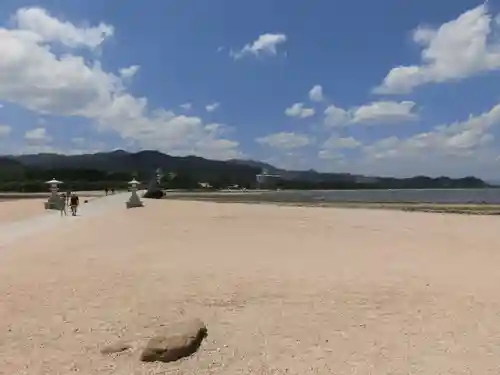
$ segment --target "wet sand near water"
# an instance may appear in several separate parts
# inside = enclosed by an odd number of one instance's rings
[[[500,259],[499,218],[353,209],[295,207],[158,200],[146,200],[144,209],[120,209],[90,218],[81,217],[76,225],[55,228],[53,235],[41,234],[24,237],[0,252],[0,374],[146,374],[430,374],[497,374],[500,363],[500,274],[497,269]],[[145,364],[138,361],[140,345],[164,324],[193,315],[206,321],[209,333],[198,354],[174,364]],[[98,348],[120,337],[133,342],[133,350],[114,356],[102,356]]]

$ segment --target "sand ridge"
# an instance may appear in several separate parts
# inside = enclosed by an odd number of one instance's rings
[[[325,374],[497,374],[500,363],[500,298],[497,291],[500,275],[496,270],[499,259],[498,218],[381,211],[147,200],[144,208],[129,210],[118,208],[79,219],[77,225],[59,226],[55,236],[36,234],[20,238],[0,252],[0,333],[0,374],[66,374],[78,371],[85,374]],[[141,364],[136,349],[110,358],[99,353],[99,346],[121,337],[131,340],[137,348],[165,322],[188,316],[199,317],[207,323],[209,335],[201,350],[193,357],[175,364]]]

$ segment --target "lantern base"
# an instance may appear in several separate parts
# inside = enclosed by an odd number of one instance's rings
[[[142,202],[136,203],[138,202],[134,202],[126,201],[128,202],[124,202],[126,203],[126,207],[127,209],[140,207],[144,207],[144,204]]]
[[[61,208],[61,200],[58,195],[49,197],[48,201],[43,203],[46,210],[48,209],[53,210],[60,210]]]
[[[126,203],[126,207],[128,208],[132,208],[143,207],[144,205],[143,203],[138,196],[136,191],[133,191],[131,196],[129,200]]]

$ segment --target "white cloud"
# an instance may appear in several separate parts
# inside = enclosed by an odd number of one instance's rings
[[[345,149],[352,149],[360,147],[362,144],[361,142],[357,140],[352,137],[339,137],[334,135],[329,138],[329,139],[325,141],[322,147],[326,149],[338,149],[336,150]]]
[[[318,153],[317,155],[318,159],[326,160],[330,160],[341,161],[345,160],[345,156],[340,152],[338,150],[332,149],[321,149]]]
[[[418,133],[405,139],[400,139],[396,137],[385,138],[365,147],[364,151],[367,156],[374,159],[407,158],[415,158],[420,159],[424,158],[431,161],[438,161],[440,157],[471,157],[484,150],[493,141],[494,137],[490,132],[491,128],[500,124],[500,104],[493,107],[490,111],[477,116],[470,116],[467,120],[446,125],[437,126],[433,129],[427,132]]]
[[[325,116],[324,123],[329,126],[341,126],[347,124],[350,120],[350,116],[349,112],[345,110],[334,105],[329,105],[324,112]]]
[[[308,108],[304,107],[304,103],[295,103],[290,107],[285,109],[285,114],[290,117],[307,118],[315,115],[315,110],[312,108]]]
[[[185,104],[181,104],[180,107],[185,110],[188,111],[192,109],[192,104],[190,103],[183,103]]]
[[[10,126],[6,125],[0,125],[0,138],[3,138],[9,136],[12,130]]]
[[[290,132],[281,132],[267,135],[267,136],[256,139],[257,142],[263,145],[282,150],[290,150],[302,148],[307,146],[311,144],[312,140],[307,135],[298,133]]]
[[[84,138],[82,137],[73,137],[70,141],[76,145],[81,146],[85,144],[86,144],[86,142]]]
[[[49,144],[38,143],[34,142],[27,142],[27,143],[20,145],[7,154],[11,155],[34,154],[43,153],[51,153],[66,154],[70,154],[70,152],[66,152]]]
[[[164,109],[150,109],[146,98],[136,97],[127,91],[123,77],[103,70],[99,61],[88,62],[84,57],[77,54],[77,50],[70,49],[62,55],[58,55],[53,48],[53,43],[58,42],[70,47],[86,46],[92,48],[99,46],[113,33],[113,27],[104,24],[94,27],[78,27],[68,22],[62,22],[38,8],[25,8],[17,12],[15,19],[15,28],[0,28],[0,48],[2,55],[0,62],[0,101],[8,101],[42,114],[69,116],[80,116],[92,120],[100,129],[115,131],[126,141],[143,148],[155,148],[176,155],[192,153],[207,157],[230,158],[241,156],[238,143],[221,137],[220,133],[205,130],[203,120],[198,117],[180,115]]]
[[[205,131],[206,130],[212,132],[223,132],[227,131],[227,127],[225,125],[217,123],[210,123],[204,126]]]
[[[352,123],[364,123],[381,122],[388,123],[404,121],[409,121],[418,119],[418,115],[413,112],[416,104],[410,101],[395,102],[385,101],[379,101],[356,108],[352,114]]]
[[[205,108],[207,112],[213,112],[217,110],[219,108],[220,104],[221,103],[214,103],[207,105]]]
[[[231,50],[230,55],[235,59],[240,59],[246,56],[257,56],[266,55],[273,56],[277,55],[277,50],[280,45],[284,44],[287,40],[287,36],[284,34],[277,34],[267,33],[259,36],[257,40],[252,43],[245,45],[241,50],[236,52],[232,51]]]
[[[315,85],[309,92],[309,99],[312,101],[316,102],[320,102],[324,100],[323,89],[321,85]]]
[[[95,27],[79,28],[69,22],[63,22],[49,15],[44,9],[36,7],[30,8],[22,8],[17,11],[13,19],[17,24],[17,30],[30,32],[31,36],[37,39],[37,42],[58,42],[70,47],[87,47],[93,49],[100,45],[106,39],[114,34],[114,29],[112,26],[102,23]]]
[[[47,153],[53,153],[69,155],[74,155],[89,154],[111,150],[102,142],[92,142],[92,144],[78,145],[56,146],[51,144],[41,143],[25,142],[27,143],[12,145],[15,147],[10,147],[7,149],[2,148],[2,153],[12,155]]]
[[[414,112],[416,104],[410,101],[395,102],[389,101],[379,101],[363,105],[358,107],[354,107],[347,110],[331,105],[324,111],[325,116],[324,123],[329,126],[343,126],[351,124],[382,124],[397,123],[418,120],[418,114]]]
[[[129,79],[135,76],[138,71],[140,68],[140,66],[136,65],[132,65],[131,67],[125,68],[120,69],[120,76],[124,79]]]
[[[436,126],[430,129],[405,137],[391,136],[367,143],[362,144],[360,140],[350,136],[341,137],[334,135],[320,146],[317,157],[321,160],[328,160],[327,164],[322,165],[322,170],[329,171],[332,167],[332,162],[335,162],[335,170],[345,172],[366,174],[370,175],[407,176],[419,175],[464,177],[466,175],[474,175],[488,179],[498,175],[500,164],[499,152],[494,135],[498,130],[500,123],[500,104],[479,115],[471,115],[466,120]],[[338,161],[344,162],[342,166]]]
[[[488,13],[487,4],[483,4],[462,14],[456,19],[442,25],[438,28],[434,28],[421,26],[413,31],[413,41],[423,47],[421,65],[401,66],[392,69],[385,78],[380,86],[373,91],[380,94],[402,94],[409,93],[417,87],[425,84],[461,80],[476,74],[500,69],[500,25],[496,22],[492,22],[492,15]]]
[[[318,159],[332,159],[339,160],[344,159],[344,155],[340,152],[343,150],[352,149],[356,149],[362,146],[361,142],[352,137],[340,137],[334,134],[322,144],[320,151],[318,153]]]
[[[53,139],[49,135],[46,129],[42,127],[40,127],[25,132],[24,137],[26,141],[30,144],[42,144],[49,143]]]

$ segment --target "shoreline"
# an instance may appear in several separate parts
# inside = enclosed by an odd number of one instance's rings
[[[364,201],[344,200],[329,201],[319,198],[285,194],[278,194],[274,191],[263,190],[242,192],[242,191],[193,192],[183,191],[167,190],[164,199],[170,200],[227,203],[254,204],[262,204],[284,206],[307,207],[338,208],[388,210],[450,214],[481,215],[500,215],[500,203],[444,203],[400,201],[384,201],[368,200]],[[25,193],[21,192],[0,192],[0,202],[5,202],[21,200],[34,200],[45,199],[50,196],[50,192]],[[77,193],[82,197],[93,199],[105,196],[103,191],[83,191]]]
[[[462,203],[458,204],[438,203],[394,202],[370,202],[334,201],[328,202],[320,200],[312,201],[297,201],[273,199],[257,194],[196,194],[169,193],[162,199],[172,200],[223,203],[258,204],[262,204],[284,206],[307,207],[336,208],[366,209],[383,210],[393,210],[409,212],[418,212],[473,215],[500,215],[500,204],[476,203]]]

